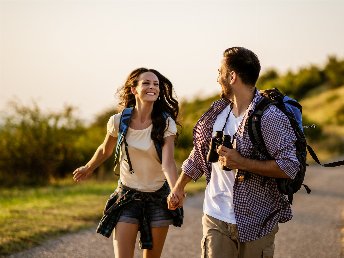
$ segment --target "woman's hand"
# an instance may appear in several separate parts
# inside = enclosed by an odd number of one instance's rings
[[[178,192],[174,191],[172,191],[169,195],[167,199],[168,207],[168,209],[173,210],[177,209],[178,208],[183,206],[184,200],[186,196],[186,193],[183,191]]]
[[[77,182],[79,182],[86,179],[91,175],[93,171],[87,166],[83,166],[78,168],[73,172],[73,180]]]
[[[167,199],[168,209],[170,210],[174,210],[179,207],[179,200],[177,196],[171,192],[168,196]]]

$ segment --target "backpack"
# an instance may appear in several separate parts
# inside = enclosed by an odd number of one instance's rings
[[[325,164],[321,164],[317,156],[312,148],[307,143],[303,129],[304,127],[302,123],[302,106],[297,101],[282,93],[277,88],[267,90],[259,91],[263,97],[261,101],[257,103],[256,107],[248,120],[248,131],[250,139],[252,142],[254,147],[254,151],[262,154],[269,159],[273,159],[267,149],[262,136],[261,127],[261,119],[264,112],[270,105],[274,105],[286,115],[292,127],[297,139],[295,144],[296,146],[296,155],[300,164],[299,170],[294,179],[286,178],[275,178],[278,189],[281,193],[288,196],[289,203],[292,204],[293,198],[293,194],[300,190],[303,185],[309,195],[311,191],[310,188],[303,183],[306,171],[307,163],[306,164],[307,151],[318,164],[327,167],[334,167],[344,165],[344,160]]]

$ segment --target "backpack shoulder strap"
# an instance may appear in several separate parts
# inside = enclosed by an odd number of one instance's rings
[[[271,159],[272,158],[267,149],[262,135],[261,126],[261,119],[263,114],[267,107],[273,104],[273,102],[269,99],[265,97],[263,97],[256,105],[255,109],[248,119],[248,132],[250,139],[251,140],[256,151],[263,154],[263,155],[269,159]]]
[[[122,112],[120,119],[119,126],[117,141],[117,142],[115,150],[115,158],[114,162],[116,166],[117,165],[119,158],[119,157],[121,146],[125,138],[129,125],[131,117],[133,111],[133,107],[128,107],[130,108],[125,108]]]

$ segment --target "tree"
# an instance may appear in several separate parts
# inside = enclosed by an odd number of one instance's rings
[[[279,78],[279,76],[278,72],[274,69],[271,68],[271,69],[266,70],[261,76],[260,74],[259,80],[258,78],[257,85],[258,89],[269,89],[272,82]]]
[[[330,56],[324,70],[325,75],[330,87],[334,88],[344,85],[344,60],[340,60],[340,61],[334,56]]]
[[[290,87],[291,91],[296,99],[301,99],[307,95],[307,93],[316,88],[322,85],[325,81],[325,79],[322,71],[317,67],[313,65],[312,66],[305,68],[301,68],[295,76],[293,82],[293,87]]]

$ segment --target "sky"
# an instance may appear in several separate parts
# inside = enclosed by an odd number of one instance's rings
[[[226,48],[234,46],[243,46],[255,52],[261,61],[262,72],[272,67],[282,74],[290,70],[295,71],[300,68],[314,64],[322,67],[330,54],[344,59],[344,1],[340,0],[259,0],[236,1],[208,0],[82,0],[0,0],[0,110],[4,115],[8,110],[8,103],[13,100],[28,106],[35,102],[46,112],[61,111],[65,105],[71,105],[77,108],[77,116],[90,122],[95,116],[117,104],[116,91],[124,82],[129,73],[137,67],[155,68],[172,81],[179,101],[218,94],[220,88],[216,81],[222,53]]]

